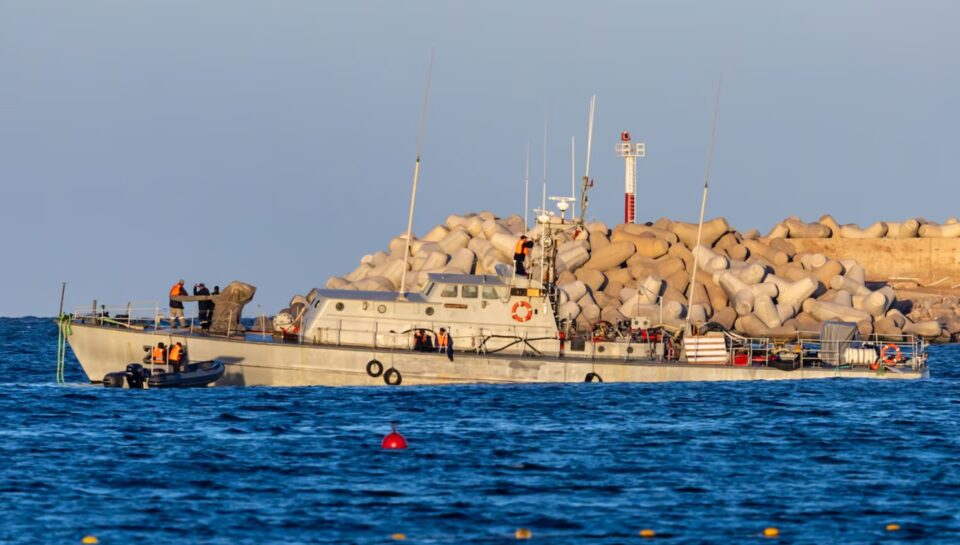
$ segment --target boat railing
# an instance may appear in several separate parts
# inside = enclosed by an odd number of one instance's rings
[[[770,366],[774,361],[783,364],[794,363],[794,368],[815,367],[852,367],[867,368],[878,371],[891,367],[908,367],[915,371],[922,369],[925,365],[926,355],[926,341],[913,335],[870,335],[853,339],[834,340],[805,338],[802,334],[787,338],[747,337],[730,332],[724,332],[727,348],[727,364],[739,366]]]
[[[75,308],[71,315],[74,322],[101,326],[118,327],[141,330],[147,328],[160,329],[162,322],[169,320],[169,308],[161,305],[159,301],[131,301],[123,305],[111,305],[99,304],[95,299],[91,306]],[[184,308],[184,317],[192,330],[198,322],[198,317],[194,309]]]

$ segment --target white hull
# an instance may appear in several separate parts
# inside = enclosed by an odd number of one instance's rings
[[[583,382],[588,373],[595,372],[606,382],[651,382],[818,379],[823,378],[917,379],[926,377],[927,370],[879,373],[865,369],[806,368],[789,371],[766,367],[645,362],[545,356],[531,357],[512,355],[481,355],[473,353],[457,353],[452,363],[444,355],[409,351],[244,341],[221,338],[177,334],[169,331],[139,331],[74,323],[68,341],[91,382],[100,382],[104,374],[125,369],[127,364],[141,361],[145,353],[142,346],[176,342],[184,342],[192,361],[219,359],[225,363],[226,372],[215,386],[384,386],[383,378],[369,376],[365,370],[370,359],[378,359],[386,369],[393,367],[402,374],[402,385],[425,385],[471,383],[540,383]]]

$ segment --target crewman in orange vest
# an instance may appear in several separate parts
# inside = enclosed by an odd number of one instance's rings
[[[440,328],[439,332],[437,335],[437,350],[442,353],[445,352],[449,360],[453,362],[453,341],[452,337],[448,335],[445,328]]]
[[[184,286],[184,280],[180,279],[170,290],[170,298],[169,302],[170,312],[170,324],[172,328],[176,328],[176,319],[179,318],[184,328],[188,325],[184,316],[183,303],[179,301],[174,300],[173,297],[180,296],[187,296],[188,294]]]
[[[182,363],[184,363],[184,349],[181,343],[177,342],[170,348],[169,357],[169,362],[173,367],[174,372],[177,373],[181,372],[182,367]]]
[[[524,265],[525,260],[530,251],[533,246],[533,242],[529,240],[525,235],[522,235],[516,244],[514,256],[516,274],[522,276],[526,276],[526,273]]]
[[[157,346],[153,348],[152,353],[152,363],[156,365],[166,365],[167,361],[167,352],[164,343],[160,342]]]

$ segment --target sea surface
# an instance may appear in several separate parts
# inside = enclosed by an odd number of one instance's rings
[[[938,346],[930,349],[931,380],[915,381],[830,380],[786,382],[537,385],[374,388],[221,388],[179,391],[108,389],[88,385],[72,353],[67,365],[67,385],[55,384],[56,327],[49,318],[0,319],[0,543],[79,543],[85,535],[96,536],[101,544],[136,543],[162,544],[387,543],[399,532],[411,543],[514,543],[517,528],[529,529],[535,543],[647,543],[637,532],[653,529],[658,543],[960,543],[960,347]],[[411,446],[405,451],[381,451],[380,442],[395,421]],[[776,541],[762,536],[767,526],[780,529]]]

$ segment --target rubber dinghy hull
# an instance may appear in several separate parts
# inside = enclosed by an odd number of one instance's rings
[[[224,363],[216,360],[187,364],[187,370],[180,373],[162,373],[151,376],[148,380],[149,388],[175,388],[206,387],[222,377],[224,373]]]

